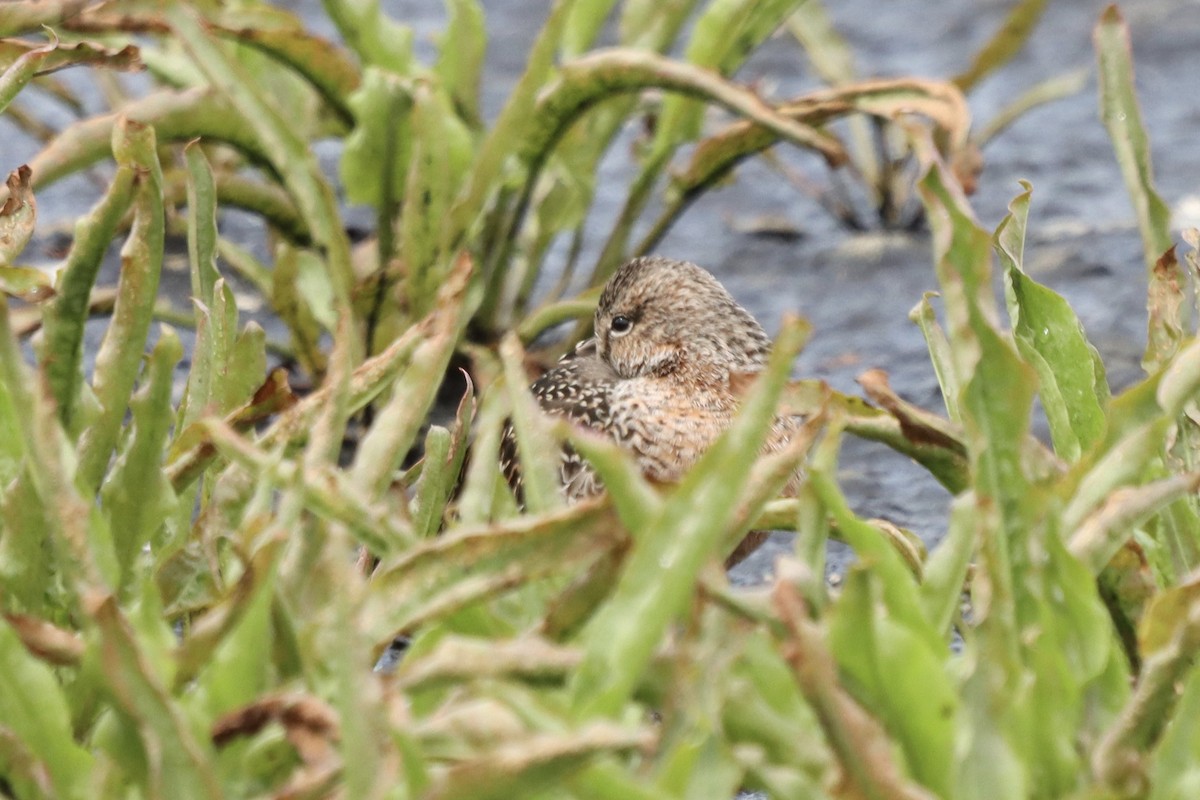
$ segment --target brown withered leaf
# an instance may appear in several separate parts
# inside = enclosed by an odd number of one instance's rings
[[[335,711],[319,699],[308,695],[291,694],[287,695],[269,695],[223,716],[214,723],[210,737],[216,747],[222,747],[237,738],[254,735],[271,723],[278,723],[283,727],[287,738],[305,764],[314,765],[328,762],[336,753],[336,744],[340,737],[340,725]]]
[[[1154,596],[1143,615],[1138,630],[1138,650],[1143,660],[1171,644],[1183,630],[1200,605],[1200,573],[1194,573],[1179,584]]]
[[[0,209],[0,265],[11,265],[26,246],[33,232],[36,219],[36,203],[31,186],[32,171],[28,165],[23,164],[9,175],[6,182],[7,195]]]
[[[266,380],[255,393],[250,401],[230,414],[229,421],[237,428],[254,425],[277,413],[287,410],[297,403],[298,399],[291,389],[288,379],[288,371],[283,368],[277,368],[269,374]]]
[[[27,57],[34,60],[34,76],[44,76],[72,66],[90,64],[123,71],[139,71],[145,68],[140,58],[140,49],[135,45],[128,45],[120,49],[109,48],[97,42],[83,41],[72,43],[63,43],[55,39],[47,44],[39,44],[13,39],[5,39],[0,44],[0,69],[6,69],[19,59]]]
[[[870,400],[896,418],[905,437],[915,445],[925,445],[942,448],[960,454],[965,453],[965,446],[950,422],[905,401],[891,389],[887,375],[883,370],[873,369],[861,374],[857,379]]]
[[[1183,305],[1186,298],[1185,292],[1186,276],[1177,258],[1176,247],[1172,246],[1158,258],[1149,277],[1147,308],[1149,316],[1148,341],[1143,363],[1147,368],[1165,363],[1178,349],[1185,336],[1183,321]]]
[[[24,614],[6,613],[3,618],[17,634],[23,645],[35,656],[54,665],[70,665],[77,664],[84,654],[85,646],[82,640],[77,634],[60,628],[42,619]]]
[[[36,203],[31,186],[31,168],[27,165],[23,165],[10,174],[6,182],[7,194],[0,208],[0,291],[31,303],[47,300],[55,294],[50,276],[38,269],[14,266],[14,262],[25,248],[34,230],[36,219]]]

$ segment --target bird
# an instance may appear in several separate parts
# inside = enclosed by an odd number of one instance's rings
[[[734,420],[744,392],[765,367],[772,343],[760,324],[711,273],[694,263],[657,256],[636,257],[620,267],[603,287],[594,316],[594,335],[580,342],[529,387],[542,411],[608,437],[632,454],[646,479],[655,484],[677,483]],[[603,482],[582,457],[567,445],[560,456],[559,479],[566,501],[574,502],[603,493]],[[500,459],[502,471],[521,500],[521,481],[515,434],[510,423],[503,431]],[[800,424],[796,418],[780,417],[775,420],[766,450],[778,450]],[[766,538],[766,532],[752,531],[725,563],[729,567],[749,554]]]

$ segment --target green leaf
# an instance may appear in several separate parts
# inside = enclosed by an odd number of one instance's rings
[[[408,75],[413,66],[412,49],[413,33],[409,26],[397,23],[381,10],[379,0],[324,0],[323,4],[327,13],[337,26],[342,37],[365,65],[381,67],[397,75]]]
[[[852,569],[838,602],[833,606],[829,639],[831,648],[859,701],[877,715],[902,748],[913,777],[941,797],[955,797],[954,789],[957,697],[945,675],[946,645],[934,649],[901,621],[879,616],[876,610],[876,581],[864,567]]]
[[[1103,13],[1094,30],[1094,40],[1099,66],[1101,105],[1101,115],[1108,131],[1135,211],[1143,242],[1145,263],[1149,275],[1160,257],[1172,246],[1170,234],[1170,211],[1154,188],[1149,143],[1136,97],[1129,31],[1117,6],[1110,4]],[[1147,350],[1147,360],[1161,362],[1161,354]]]
[[[4,72],[0,76],[0,112],[7,108],[15,97],[36,75],[54,71],[75,64],[95,63],[117,69],[135,69],[139,65],[137,47],[130,45],[119,51],[109,49],[95,43],[83,41],[71,44],[61,43],[55,40],[51,43],[29,50],[10,65],[5,65]],[[0,18],[0,28],[4,28],[4,20]]]
[[[721,75],[731,75],[768,35],[773,33],[802,2],[797,0],[714,0],[707,5],[693,29],[692,36],[685,51],[685,58],[690,64],[711,69]],[[669,150],[681,143],[695,138],[700,134],[703,108],[699,103],[679,96],[673,96],[666,99],[656,125],[655,150]]]
[[[212,170],[206,157],[198,142],[190,142],[184,150],[187,165],[188,239],[188,250],[193,298],[209,307],[213,305],[213,287],[220,276],[216,264],[216,251],[218,236],[216,216],[217,197]]]
[[[974,56],[971,65],[952,80],[964,93],[975,87],[981,80],[1016,56],[1024,46],[1037,26],[1046,8],[1046,0],[1021,0],[1013,6],[1001,27]]]
[[[776,401],[804,337],[805,329],[796,319],[785,323],[764,374],[745,401],[737,420],[710,448],[667,499],[661,512],[640,532],[609,602],[601,608],[584,632],[585,659],[570,685],[571,703],[575,719],[615,714],[624,704],[639,681],[662,634],[687,605],[702,566],[735,531],[739,501],[750,489],[751,468],[772,423]],[[627,624],[632,618],[640,621],[636,626]]]
[[[436,70],[442,85],[452,100],[455,111],[471,128],[478,128],[482,123],[479,107],[480,84],[486,48],[486,26],[483,9],[477,0],[446,0],[449,16],[446,28],[439,40],[439,54]]]
[[[113,536],[116,556],[121,572],[121,586],[129,587],[143,547],[149,542],[175,508],[175,495],[163,471],[165,445],[173,417],[171,406],[174,367],[183,356],[183,350],[175,331],[164,329],[150,357],[143,387],[132,399],[133,433],[102,484],[101,494]]]
[[[73,436],[79,431],[78,408],[82,373],[84,326],[87,320],[90,296],[105,252],[133,197],[136,170],[132,162],[119,163],[108,191],[97,205],[75,223],[73,243],[58,281],[58,294],[43,311],[44,343],[41,349],[41,359],[64,426]]]
[[[423,85],[413,91],[411,128],[413,140],[408,176],[404,191],[403,212],[401,221],[399,254],[407,273],[406,289],[412,313],[422,316],[432,308],[438,289],[446,277],[455,254],[445,248],[445,219],[453,203],[460,193],[474,152],[471,134],[451,109],[446,95]]]
[[[1147,269],[1151,268],[1160,255],[1171,246],[1169,231],[1169,210],[1154,189],[1149,143],[1136,96],[1131,47],[1128,28],[1117,6],[1111,4],[1103,13],[1094,32],[1100,75],[1101,111],[1138,218],[1138,224],[1143,236]]]
[[[880,529],[854,515],[835,480],[838,439],[835,428],[818,446],[809,469],[809,480],[816,495],[837,528],[842,539],[853,548],[860,561],[871,566],[880,578],[882,603],[890,617],[920,639],[928,649],[935,651],[943,644],[943,639],[924,615],[914,571],[893,544],[881,534]]]
[[[1183,686],[1179,703],[1155,752],[1153,761],[1150,800],[1185,800],[1200,791],[1200,726],[1200,670],[1193,666]]]
[[[320,348],[321,327],[306,299],[301,292],[299,278],[304,260],[312,261],[312,256],[307,251],[281,243],[276,250],[275,267],[272,272],[271,306],[288,327],[292,347],[298,360],[309,374],[318,375],[324,373],[329,356]],[[314,265],[308,264],[304,269],[313,269]]]
[[[122,715],[135,726],[146,754],[147,771],[145,791],[150,795],[164,796],[168,793],[182,799],[199,798],[218,800],[222,797],[212,762],[211,746],[198,740],[179,706],[173,703],[148,660],[138,637],[111,597],[92,598],[88,612],[98,627],[99,637],[98,646],[104,669],[102,673],[106,685]]]
[[[562,34],[562,46],[563,56],[568,59],[578,57],[592,46],[614,8],[617,4],[617,0],[597,0],[576,4],[572,8]]]
[[[392,385],[392,397],[380,412],[372,428],[361,440],[350,476],[371,499],[381,497],[419,434],[419,429],[435,402],[438,389],[445,375],[455,348],[476,304],[475,297],[454,296],[452,300],[443,293],[437,299],[436,309],[425,320],[421,330],[422,336],[405,370]],[[468,266],[469,259],[462,258],[457,267],[459,273]]]
[[[293,18],[295,27],[282,25],[278,27],[250,24],[236,24],[236,19],[229,19],[228,14],[223,21],[228,24],[214,29],[265,53],[282,63],[309,82],[346,125],[351,124],[353,117],[346,100],[359,86],[361,78],[358,68],[346,52],[333,43],[303,30],[299,18]],[[282,9],[273,9],[281,14]]]
[[[248,704],[268,688],[272,659],[263,656],[271,650],[271,608],[274,598],[275,577],[282,545],[281,536],[266,539],[245,566],[244,571],[228,594],[197,619],[176,651],[177,670],[175,686],[184,686],[195,680],[200,703],[211,719]]]
[[[41,270],[33,268],[4,266],[0,266],[0,291],[10,296],[34,303],[42,302],[52,298],[55,294],[50,276]]]
[[[1025,191],[1010,204],[1010,213],[1000,224],[994,237],[995,249],[1003,264],[1009,313],[1018,350],[1038,373],[1039,393],[1057,454],[1068,462],[1073,462],[1102,439],[1106,428],[1105,408],[1110,396],[1103,363],[1095,349],[1087,340],[1081,325],[1068,304],[1061,296],[1036,282],[1024,272],[1022,264],[1026,222],[1032,186],[1022,181]]]
[[[296,289],[315,319],[326,331],[333,332],[337,326],[335,288],[324,265],[318,256],[310,250],[298,251],[297,260],[298,271],[295,279]]]
[[[162,174],[157,156],[154,129],[123,117],[114,130],[113,150],[119,162],[134,170],[133,225],[121,252],[122,264],[112,321],[97,353],[92,386],[101,407],[100,414],[81,436],[79,449],[78,483],[88,494],[99,486],[115,446],[140,364],[151,320],[161,272],[165,229]]]
[[[973,498],[968,494],[956,498],[951,505],[950,520],[946,535],[933,551],[925,565],[924,578],[919,589],[924,613],[938,632],[948,634],[960,611],[975,545],[974,533]]]
[[[86,749],[75,742],[67,702],[51,668],[46,664],[35,659],[25,648],[17,635],[7,622],[0,621],[0,671],[6,678],[0,682],[0,717],[3,721],[3,727],[14,734],[48,773],[55,792],[62,798],[83,797],[87,775],[93,764],[93,757]]]
[[[526,67],[490,131],[477,149],[472,163],[467,191],[455,204],[450,214],[445,240],[454,248],[480,219],[489,201],[502,184],[501,177],[506,172],[508,159],[520,149],[529,129],[536,125],[535,111],[539,93],[555,72],[555,60],[561,37],[576,0],[556,0],[530,49]]]
[[[939,326],[930,300],[936,293],[926,292],[919,304],[910,311],[909,318],[918,325],[925,339],[949,419],[956,422],[961,420],[958,404],[961,391],[961,383],[955,372],[949,343],[943,329]]]
[[[509,334],[501,343],[500,352],[511,411],[510,421],[517,443],[523,499],[527,508],[535,512],[559,508],[565,503],[560,483],[557,459],[545,457],[549,453],[555,453],[560,447],[549,434],[546,416],[534,401],[527,388],[527,377],[523,368],[524,354],[514,335]]]
[[[268,161],[278,174],[295,201],[318,247],[324,255],[338,308],[348,311],[354,277],[351,265],[349,241],[340,220],[334,195],[307,143],[274,99],[266,95],[251,74],[223,51],[202,28],[191,10],[184,7],[170,5],[163,14],[212,85],[226,97],[261,144]]]
[[[403,197],[412,148],[411,93],[408,82],[394,74],[374,67],[365,69],[362,83],[348,99],[356,124],[346,139],[339,165],[341,181],[349,202],[381,207],[387,199]]]
[[[383,561],[376,570],[369,586],[370,597],[366,613],[374,643],[386,646],[394,636],[456,612],[483,599],[494,597],[549,574],[572,575],[624,538],[609,509],[590,502],[544,514],[522,516],[490,525],[457,526],[454,530],[414,546]],[[464,577],[461,564],[471,563],[471,574]]]

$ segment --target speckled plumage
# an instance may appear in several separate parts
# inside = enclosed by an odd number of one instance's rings
[[[764,367],[771,343],[761,326],[709,273],[694,264],[658,257],[635,259],[621,267],[603,289],[595,315],[595,337],[582,342],[532,385],[532,392],[543,410],[608,435],[635,455],[646,477],[655,482],[677,482],[733,420],[745,388]],[[568,448],[561,457],[560,476],[568,500],[573,501],[599,493],[604,488],[587,464]],[[512,484],[520,487],[514,436],[506,429],[501,461]],[[767,449],[777,449],[785,443],[798,421],[782,418],[776,421]],[[759,536],[738,550],[748,553],[763,538]]]

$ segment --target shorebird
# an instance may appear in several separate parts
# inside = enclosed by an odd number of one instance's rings
[[[607,435],[634,455],[645,477],[655,483],[676,483],[733,421],[744,392],[763,369],[772,343],[761,326],[710,273],[692,263],[658,257],[639,257],[618,269],[603,289],[594,317],[594,336],[581,342],[530,387],[542,411]],[[568,446],[561,455],[559,475],[564,494],[570,503],[603,492],[602,482],[586,462]],[[520,498],[520,473],[513,430],[507,427],[503,438],[500,465]],[[781,448],[799,421],[784,417],[776,420],[766,449]],[[765,540],[766,532],[752,531],[727,561],[728,566],[738,562]]]

